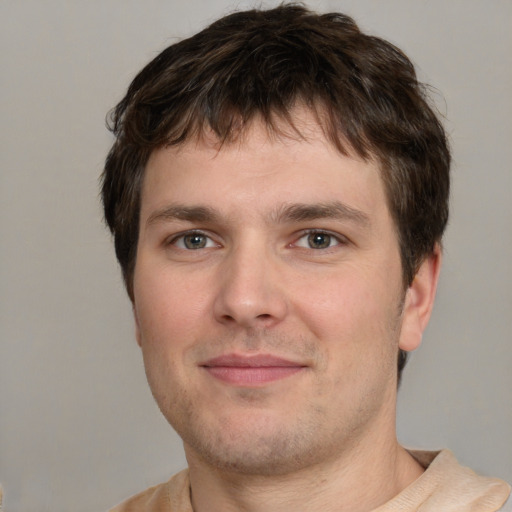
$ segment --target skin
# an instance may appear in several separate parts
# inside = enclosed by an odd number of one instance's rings
[[[296,121],[307,140],[287,136],[271,137],[259,121],[253,122],[239,142],[219,146],[212,136],[155,151],[148,162],[142,192],[140,234],[134,277],[134,309],[137,339],[142,349],[148,382],[161,411],[183,440],[190,471],[193,504],[195,512],[245,510],[369,511],[392,498],[419,476],[423,470],[397,442],[395,431],[396,401],[396,359],[398,349],[414,350],[419,344],[433,304],[440,263],[439,249],[424,261],[412,285],[404,292],[397,235],[388,209],[377,163],[339,154],[327,141],[309,113],[297,112]],[[245,369],[212,370],[205,362],[226,355],[243,358],[262,355],[285,359],[294,369],[281,374],[256,370],[254,380]]]

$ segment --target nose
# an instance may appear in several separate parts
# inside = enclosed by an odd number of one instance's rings
[[[269,254],[264,250],[257,250],[253,247],[245,247],[232,251],[219,270],[219,284],[214,304],[214,314],[217,321],[230,326],[239,326],[247,329],[262,328],[270,328],[280,323],[285,317],[288,311],[284,282],[280,274],[277,258]]]

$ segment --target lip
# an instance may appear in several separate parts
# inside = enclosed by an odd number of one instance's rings
[[[269,383],[287,378],[305,369],[306,365],[269,354],[244,355],[236,354],[226,354],[210,359],[200,364],[211,376],[226,383],[241,386],[260,386]]]

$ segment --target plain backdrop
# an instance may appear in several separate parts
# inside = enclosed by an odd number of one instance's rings
[[[98,194],[98,177],[112,138],[105,128],[105,114],[121,98],[134,74],[164,47],[238,7],[245,8],[254,4],[227,0],[108,0],[1,0],[0,5],[1,84],[0,149],[1,197],[0,208],[1,306],[0,385],[0,479],[5,491],[4,505],[7,512],[45,512],[105,510],[127,496],[165,479],[185,465],[180,441],[161,416],[147,388],[139,350],[134,340],[130,306],[124,292],[109,236],[102,223]],[[512,38],[512,2],[508,0],[328,0],[307,2],[320,11],[338,10],[353,15],[364,30],[387,38],[405,50],[417,65],[421,78],[436,87],[436,102],[445,117],[454,152],[452,215],[445,243],[445,259],[435,312],[421,347],[407,366],[399,398],[399,437],[408,446],[431,449],[450,447],[462,462],[481,472],[512,480],[512,169]]]

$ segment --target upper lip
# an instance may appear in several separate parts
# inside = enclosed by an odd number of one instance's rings
[[[307,365],[269,354],[242,355],[240,354],[225,354],[209,359],[199,366],[208,367],[246,367],[250,368],[267,367],[302,367]]]

